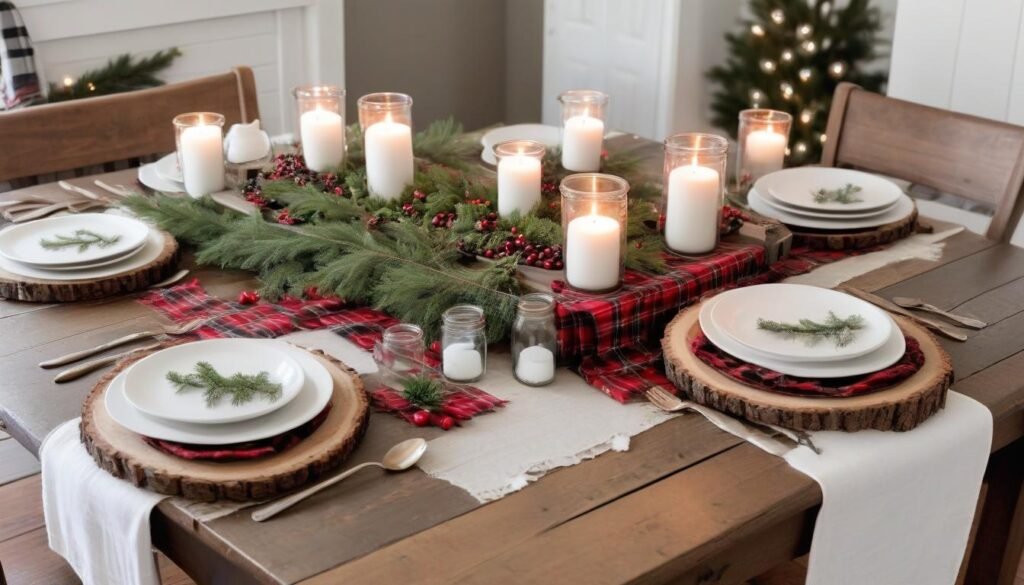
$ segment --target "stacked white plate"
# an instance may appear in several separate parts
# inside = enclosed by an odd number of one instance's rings
[[[176,152],[173,152],[152,163],[141,165],[138,171],[138,179],[145,186],[155,191],[167,193],[185,193],[182,172],[179,165]]]
[[[137,362],[112,380],[105,395],[105,405],[112,418],[119,424],[138,434],[152,438],[189,444],[210,446],[240,443],[269,438],[297,428],[316,417],[328,404],[333,393],[333,380],[328,370],[307,352],[281,341],[248,339],[216,339],[175,346],[153,354]],[[180,392],[167,379],[168,372],[191,373],[199,362],[208,362],[222,375],[267,373],[271,382],[281,385],[281,395],[276,401],[260,395],[241,405],[234,405],[228,396],[213,405],[207,405],[203,389],[190,389]]]
[[[748,202],[751,208],[759,214],[777,219],[786,224],[804,228],[841,231],[873,228],[904,219],[914,211],[914,203],[896,184],[879,176],[854,170],[825,167],[801,167],[782,170],[763,176],[754,183],[748,195]],[[849,184],[860,189],[851,195],[856,201],[845,203],[833,201],[818,202],[814,195],[821,190],[831,191],[846,188]]]
[[[708,339],[721,350],[741,360],[793,376],[813,378],[834,378],[860,375],[879,371],[898,361],[905,353],[905,339],[899,327],[886,312],[855,297],[833,290],[798,284],[768,284],[735,289],[720,294],[704,302],[699,315],[700,326]],[[856,330],[850,343],[840,346],[829,339],[821,339],[813,343],[805,337],[784,335],[758,328],[758,320],[763,319],[785,323],[798,323],[802,318],[822,322],[830,312],[843,319],[859,314],[864,320],[863,328]]]
[[[0,268],[10,273],[32,278],[48,280],[90,280],[118,274],[134,267],[144,265],[157,258],[163,247],[163,235],[138,219],[110,213],[82,213],[51,217],[12,226],[0,231]],[[95,235],[114,241],[105,245],[93,244],[85,246],[69,245],[58,247],[45,244],[58,242],[63,238],[75,237],[77,233],[91,239]]]

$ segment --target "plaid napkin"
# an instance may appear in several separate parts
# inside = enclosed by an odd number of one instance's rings
[[[3,96],[3,103],[7,110],[43,102],[45,98],[42,94],[34,60],[34,51],[25,26],[20,14],[12,3],[7,1],[0,1],[0,58],[0,92]]]
[[[433,426],[441,427],[441,419],[445,416],[449,416],[456,422],[468,420],[479,414],[492,411],[496,408],[504,406],[508,401],[495,397],[476,387],[459,384],[449,387],[450,393],[445,396],[444,402],[438,410],[431,413],[431,422]],[[378,410],[391,413],[413,424],[413,414],[422,410],[404,398],[399,390],[386,386],[381,386],[371,393],[371,401]]]

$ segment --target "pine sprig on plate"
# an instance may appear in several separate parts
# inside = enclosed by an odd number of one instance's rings
[[[105,236],[97,233],[91,230],[82,228],[75,230],[72,235],[68,235],[56,234],[52,240],[42,238],[39,243],[44,249],[51,250],[60,250],[65,248],[74,246],[78,248],[79,253],[84,252],[94,245],[100,248],[106,248],[120,241],[121,235]]]
[[[263,371],[255,375],[236,373],[229,377],[222,376],[209,362],[201,361],[196,364],[192,373],[185,374],[173,371],[166,373],[166,379],[174,385],[178,393],[193,389],[203,389],[207,406],[212,407],[219,403],[222,398],[230,396],[233,405],[238,406],[249,402],[259,395],[273,401],[280,399],[282,392],[281,385],[270,381],[268,372]]]
[[[850,204],[864,201],[855,195],[863,189],[860,187],[849,183],[844,186],[834,189],[826,189],[822,188],[813,193],[815,203],[822,204],[831,203]]]
[[[855,338],[855,332],[865,326],[865,321],[863,317],[855,314],[844,319],[829,311],[828,315],[822,323],[809,319],[801,319],[796,323],[787,323],[759,318],[757,324],[759,329],[783,334],[789,338],[804,338],[810,346],[826,339],[832,340],[837,347],[844,347],[850,344]]]

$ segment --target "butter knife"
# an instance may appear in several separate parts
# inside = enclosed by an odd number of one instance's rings
[[[838,289],[879,307],[890,312],[904,316],[929,328],[949,338],[962,342],[967,341],[968,336],[942,323],[932,319],[916,315],[889,300],[879,296],[853,287],[845,286],[840,286]]]

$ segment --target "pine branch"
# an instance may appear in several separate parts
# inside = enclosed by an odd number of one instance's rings
[[[861,187],[849,183],[842,187],[830,190],[822,188],[813,193],[815,203],[822,204],[829,203],[850,204],[864,201],[855,195],[863,190]]]
[[[174,371],[166,373],[166,379],[174,385],[178,393],[192,389],[203,389],[207,407],[213,407],[224,397],[230,395],[233,405],[238,406],[249,402],[257,396],[263,396],[272,402],[280,399],[282,392],[281,385],[270,381],[268,372],[262,371],[255,375],[249,375],[238,372],[229,377],[223,377],[209,362],[201,361],[196,364],[193,373],[184,374]]]
[[[856,331],[862,329],[865,325],[865,319],[859,315],[852,315],[844,319],[840,318],[830,311],[824,322],[819,322],[809,319],[801,319],[795,324],[781,322],[759,318],[757,324],[759,329],[783,334],[788,338],[804,337],[808,345],[814,345],[824,339],[831,339],[837,347],[844,347],[854,340]]]
[[[467,167],[466,160],[476,156],[480,146],[464,136],[462,126],[451,117],[444,120],[435,121],[425,130],[416,134],[413,141],[413,149],[416,156],[427,159],[433,162],[455,168],[463,169]]]
[[[300,186],[289,180],[266,181],[261,184],[262,194],[265,198],[276,200],[283,204],[288,208],[291,215],[295,217],[306,217],[328,221],[349,221],[365,217],[367,213],[365,209],[351,199],[331,193],[326,193],[315,186],[309,185]]]
[[[136,60],[131,54],[123,54],[111,60],[102,68],[85,72],[70,86],[51,85],[48,101],[55,102],[119,93],[163,85],[163,81],[155,75],[168,68],[181,53],[177,48],[171,48],[164,51],[159,51],[150,56]]]
[[[84,252],[94,245],[100,248],[106,248],[116,243],[121,240],[121,235],[105,236],[88,229],[76,229],[71,236],[66,235],[56,234],[54,240],[41,239],[39,243],[44,249],[51,250],[58,250],[77,245],[79,254]]]
[[[173,234],[178,238],[194,244],[202,244],[225,234],[241,219],[238,214],[226,211],[209,197],[198,200],[161,194],[151,196],[133,195],[121,200],[120,205],[139,217],[153,221],[161,228]]]
[[[439,380],[425,376],[412,376],[401,381],[402,387],[401,395],[414,406],[424,410],[433,411],[441,407],[444,401],[444,386]]]

